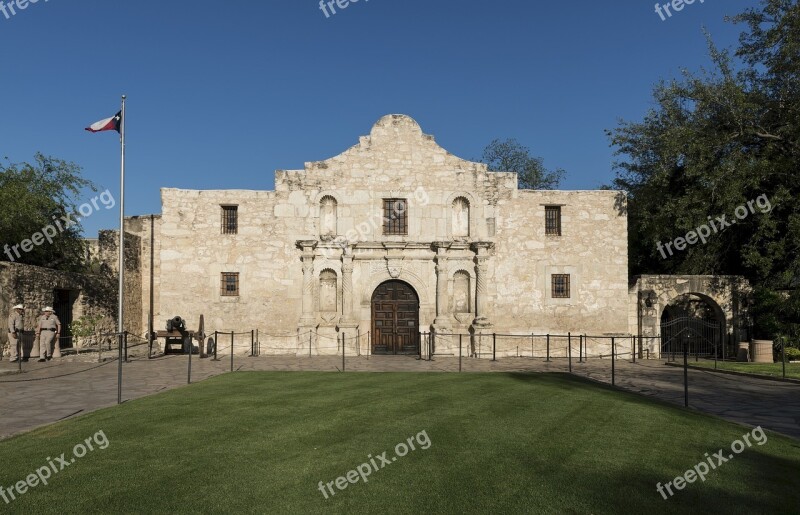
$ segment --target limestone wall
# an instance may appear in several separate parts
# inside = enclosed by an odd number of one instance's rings
[[[74,320],[88,313],[106,315],[105,329],[113,330],[113,311],[108,310],[108,300],[114,296],[114,286],[99,275],[88,275],[58,271],[40,267],[15,263],[0,262],[0,328],[0,350],[8,343],[7,318],[12,306],[21,303],[25,305],[24,324],[26,331],[26,357],[29,350],[37,318],[43,308],[54,305],[54,290],[68,290],[73,293],[72,315]],[[4,355],[8,355],[7,348]]]
[[[259,329],[263,351],[310,352],[336,352],[336,332],[348,293],[343,290],[343,253],[353,255],[352,288],[354,326],[347,330],[361,335],[371,330],[371,296],[378,284],[396,278],[413,286],[420,299],[420,331],[429,331],[437,316],[437,248],[443,248],[440,273],[446,268],[443,329],[465,331],[474,323],[477,291],[476,244],[487,245],[487,317],[493,332],[578,332],[619,334],[628,332],[627,222],[622,194],[608,191],[519,191],[515,173],[489,173],[484,165],[463,160],[442,149],[407,116],[393,115],[382,118],[354,147],[331,159],[306,164],[303,170],[276,172],[276,191],[205,191],[162,189],[162,216],[156,225],[155,294],[156,329],[168,318],[179,314],[195,329],[200,313],[205,315],[207,332]],[[311,342],[299,337],[304,293],[303,262],[299,241],[313,242],[313,280],[310,286],[315,332]],[[383,199],[402,198],[408,203],[408,235],[383,236]],[[337,275],[336,312],[320,312],[320,274],[328,269]],[[142,326],[146,327],[149,262],[149,224],[141,230],[142,287]],[[554,300],[548,293],[551,273],[571,273],[571,298]],[[544,205],[562,205],[562,236],[545,236]],[[454,313],[458,271],[469,276],[469,313]],[[226,235],[221,232],[221,205],[238,205],[239,234]],[[240,273],[240,296],[226,297],[221,293],[221,272]],[[336,199],[335,231],[329,233],[330,220],[320,205],[326,196]],[[465,198],[470,208],[461,225],[454,223],[454,201]],[[249,343],[237,350],[249,350]]]
[[[141,336],[146,332],[146,324],[142,324],[143,309],[142,296],[142,255],[143,249],[142,238],[136,233],[142,231],[136,220],[127,219],[126,224],[124,261],[125,265],[124,286],[124,309],[123,313],[124,329],[130,333]],[[115,321],[118,315],[118,304],[119,232],[115,230],[107,230],[99,232],[99,257],[105,274],[114,281],[116,294],[113,304],[113,310]]]

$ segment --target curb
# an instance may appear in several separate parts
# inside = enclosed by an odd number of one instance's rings
[[[724,374],[760,379],[789,383],[800,384],[800,379],[786,378],[781,377],[755,374],[750,373],[726,370],[703,367],[691,365],[687,365],[689,369]],[[683,364],[671,363],[665,363],[665,365],[679,368],[683,368]]]

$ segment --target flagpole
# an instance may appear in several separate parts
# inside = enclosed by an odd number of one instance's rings
[[[121,169],[120,192],[120,220],[119,243],[119,276],[118,311],[118,331],[121,337],[124,329],[123,316],[123,306],[124,302],[123,298],[124,286],[124,203],[125,173],[125,125],[126,121],[125,110],[126,95],[122,95],[121,100],[121,118],[120,130],[121,152]]]

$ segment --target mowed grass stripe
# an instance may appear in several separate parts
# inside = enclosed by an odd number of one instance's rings
[[[745,434],[747,428],[565,375],[551,374],[370,374],[241,372],[222,376],[71,420],[0,442],[0,484],[8,487],[45,463],[45,457],[71,453],[74,445],[102,429],[111,441],[109,449],[92,451],[84,458],[4,508],[20,512],[63,513],[208,513],[395,512],[476,512],[498,511],[542,513],[697,512],[792,513],[800,504],[800,443],[770,433],[767,445],[751,447],[710,475],[705,483],[694,483],[665,502],[655,490],[656,482],[666,483],[722,447],[728,454],[731,442]],[[326,500],[317,489],[318,481],[329,482],[386,450],[393,457],[395,445],[425,430],[433,443],[428,450],[419,449],[402,458]]]

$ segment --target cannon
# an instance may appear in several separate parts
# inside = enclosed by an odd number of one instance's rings
[[[181,354],[186,354],[190,352],[200,354],[201,358],[206,357],[204,350],[205,337],[204,326],[204,317],[201,313],[199,320],[199,327],[197,331],[188,330],[184,319],[180,316],[176,316],[166,321],[166,331],[157,331],[156,337],[165,339],[164,354],[176,353]],[[198,351],[194,350],[193,340],[197,340],[198,344]]]

